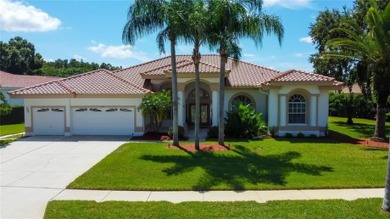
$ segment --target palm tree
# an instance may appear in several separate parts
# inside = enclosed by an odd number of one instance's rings
[[[233,1],[225,0],[210,0],[209,3],[211,20],[208,33],[210,33],[209,40],[212,47],[216,47],[220,55],[219,96],[219,135],[218,142],[220,145],[224,145],[224,93],[226,65],[228,56],[232,57],[237,61],[240,57],[239,38],[251,38],[257,45],[261,45],[264,33],[270,34],[273,33],[277,35],[280,45],[284,34],[284,29],[278,17],[264,14],[261,9],[262,7],[262,0],[254,0],[250,1],[242,0]]]
[[[351,21],[344,24],[344,26],[335,30],[337,31],[341,31],[346,34],[347,38],[340,38],[329,40],[327,44],[329,46],[338,49],[338,51],[333,53],[327,52],[326,56],[338,56],[351,58],[358,62],[365,62],[368,66],[372,79],[372,84],[377,103],[376,112],[376,124],[374,136],[374,139],[383,139],[386,137],[385,128],[385,108],[388,97],[390,94],[390,11],[390,3],[387,4],[384,10],[380,10],[375,0],[370,0],[371,7],[369,9],[366,14],[365,19],[368,25],[368,31],[364,31],[359,25]],[[385,195],[383,200],[382,209],[387,212],[390,212],[390,147],[389,149],[389,154],[388,167],[386,179]]]
[[[338,38],[332,39],[327,42],[327,46],[338,49],[336,52],[325,52],[323,56],[335,57],[345,57],[353,59],[357,63],[361,62],[367,64],[372,78],[372,85],[377,104],[376,115],[376,125],[373,139],[384,139],[386,134],[385,129],[385,110],[387,99],[390,94],[390,9],[390,4],[388,3],[384,10],[380,10],[377,5],[376,1],[370,0],[371,6],[367,13],[365,18],[368,25],[368,32],[364,30],[357,24],[353,21],[346,21],[342,27],[334,29],[334,31],[340,31],[345,34],[346,38]]]
[[[183,39],[187,42],[192,42],[194,46],[193,50],[192,59],[194,64],[195,74],[195,125],[195,149],[200,150],[199,142],[200,122],[200,81],[199,64],[201,59],[200,48],[201,45],[207,42],[207,34],[206,30],[208,17],[209,15],[203,1],[201,0],[196,0],[192,2],[191,7],[187,7],[190,13],[188,19],[186,34],[183,34]]]
[[[122,33],[122,38],[124,42],[134,46],[136,40],[144,36],[162,29],[159,33],[157,37],[158,46],[161,53],[165,53],[164,43],[167,38],[170,42],[171,60],[172,74],[172,82],[173,124],[173,145],[179,146],[178,129],[178,105],[177,84],[176,61],[176,56],[175,47],[177,38],[182,28],[181,26],[184,22],[182,12],[185,11],[184,8],[186,0],[164,1],[166,0],[136,0],[130,7],[128,11],[128,19]]]

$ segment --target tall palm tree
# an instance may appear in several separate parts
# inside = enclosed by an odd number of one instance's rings
[[[167,38],[170,42],[171,59],[172,75],[172,82],[173,124],[173,145],[179,146],[178,129],[178,105],[177,84],[176,61],[176,56],[175,47],[178,35],[182,29],[181,25],[183,25],[184,21],[182,13],[185,8],[185,4],[186,0],[176,0],[172,1],[158,0],[136,0],[130,7],[128,11],[128,19],[122,33],[122,38],[124,42],[134,46],[136,40],[161,29],[157,37],[158,46],[161,53],[165,53],[164,43]]]
[[[328,56],[338,56],[351,58],[358,62],[366,62],[369,68],[372,79],[374,94],[377,103],[376,112],[376,124],[374,138],[385,138],[385,109],[387,100],[390,93],[390,6],[389,2],[383,10],[379,9],[379,8],[375,0],[370,0],[371,7],[369,9],[366,14],[365,19],[368,25],[368,31],[364,31],[359,25],[353,22],[347,22],[343,27],[335,29],[346,34],[347,38],[340,38],[329,40],[327,45],[338,49],[338,52],[332,53],[327,53]],[[390,212],[390,147],[389,150],[389,155],[385,192],[382,207],[384,211]]]
[[[193,0],[191,7],[188,7],[190,13],[188,19],[186,34],[183,34],[183,39],[187,42],[192,42],[194,46],[193,50],[192,59],[194,64],[195,74],[195,125],[195,149],[200,150],[199,142],[200,122],[200,79],[199,64],[201,59],[200,48],[201,45],[207,42],[207,34],[206,30],[208,17],[207,9],[205,6],[204,1],[200,0]]]
[[[257,45],[261,45],[264,33],[269,34],[274,33],[278,38],[280,45],[284,34],[284,29],[278,17],[267,15],[262,12],[262,0],[238,0],[234,1],[226,0],[209,0],[210,22],[209,39],[211,47],[216,47],[220,55],[219,94],[219,135],[218,142],[220,145],[224,145],[224,95],[225,77],[227,58],[232,57],[237,61],[240,57],[239,38],[251,38]]]
[[[338,49],[334,52],[325,52],[323,56],[332,56],[352,58],[355,62],[363,62],[367,64],[372,78],[372,85],[377,104],[376,117],[376,124],[374,136],[374,139],[384,139],[386,134],[385,129],[385,110],[387,99],[390,94],[390,9],[390,3],[388,3],[384,10],[380,10],[374,0],[370,0],[371,7],[368,11],[365,18],[368,25],[368,32],[364,30],[357,24],[353,21],[346,21],[342,27],[334,29],[334,31],[339,31],[345,34],[346,38],[338,38],[332,39],[327,42],[327,46]]]

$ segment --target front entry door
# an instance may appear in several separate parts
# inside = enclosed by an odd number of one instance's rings
[[[200,104],[200,126],[207,126],[209,125],[210,117],[210,105],[208,104]],[[194,126],[195,120],[196,109],[195,104],[190,104],[189,109],[189,124]]]

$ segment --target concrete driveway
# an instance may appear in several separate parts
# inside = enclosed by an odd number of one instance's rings
[[[0,209],[1,213],[0,218],[42,218],[48,201],[52,199],[63,190],[72,181],[125,142],[129,138],[123,137],[80,136],[64,137],[44,137],[30,137],[18,140],[5,147],[0,148],[0,172],[1,190],[0,188],[1,204]]]

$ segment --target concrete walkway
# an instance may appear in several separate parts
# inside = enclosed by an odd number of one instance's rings
[[[90,200],[99,202],[110,201],[168,201],[174,203],[178,203],[188,201],[255,201],[261,203],[274,200],[307,200],[330,199],[334,199],[353,200],[361,198],[383,198],[384,194],[384,189],[380,188],[376,188],[372,189],[331,189],[309,190],[275,190],[253,191],[209,191],[205,192],[195,191],[122,191],[100,190],[65,190],[55,196],[53,200]]]

